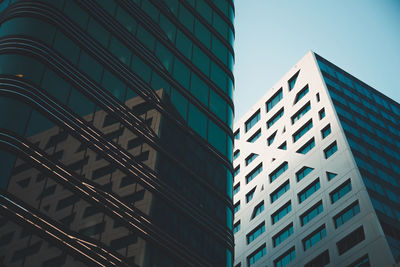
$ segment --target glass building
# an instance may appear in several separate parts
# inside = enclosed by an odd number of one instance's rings
[[[100,0],[42,0],[28,1],[0,0],[0,190],[0,266],[232,266],[233,256],[232,154],[233,84],[232,66],[234,60],[233,45],[234,31],[233,26],[234,8],[232,0]]]
[[[313,52],[309,52],[257,103],[234,126],[234,217],[235,255],[234,266],[307,266],[393,266],[400,263],[400,125],[400,104],[387,97]]]

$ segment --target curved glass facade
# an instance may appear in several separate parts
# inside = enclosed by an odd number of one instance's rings
[[[0,5],[0,168],[0,240],[0,262],[8,266],[84,266],[88,265],[145,266],[231,266],[233,246],[232,223],[232,184],[233,58],[233,4],[231,0],[173,0],[163,1],[141,0],[89,0],[15,1],[5,0]]]

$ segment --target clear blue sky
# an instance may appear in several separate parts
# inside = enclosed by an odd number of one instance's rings
[[[235,24],[236,35],[235,46],[235,65],[234,69],[235,79],[235,120],[239,119],[262,96],[310,49],[396,101],[400,103],[400,0],[250,0],[235,0],[236,13]]]

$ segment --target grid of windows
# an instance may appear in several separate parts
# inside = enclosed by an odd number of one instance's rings
[[[330,262],[329,250],[326,250],[319,255],[304,265],[304,267],[322,267],[328,265]]]
[[[311,172],[313,172],[311,171],[315,169],[310,167],[305,166],[303,167],[298,171],[296,173],[297,182],[301,181],[304,177],[305,177]]]
[[[323,139],[327,137],[331,132],[331,128],[329,123],[328,125],[321,130],[321,134]]]
[[[258,157],[258,154],[253,153],[249,155],[245,160],[246,166],[248,165]]]
[[[364,231],[363,226],[361,226],[349,234],[339,241],[336,243],[338,249],[339,255],[341,255],[348,251],[355,246],[361,242],[365,239],[365,235]]]
[[[263,222],[254,229],[246,236],[247,240],[247,244],[250,244],[252,242],[263,233],[265,232],[265,223]]]
[[[353,203],[338,214],[334,216],[333,221],[334,219],[335,228],[338,228],[345,223],[355,216],[359,213],[360,213],[360,207],[358,201],[356,201]]]
[[[247,141],[248,142],[254,143],[254,142],[258,140],[261,135],[261,129],[260,129],[256,131],[257,132],[253,134]]]
[[[309,102],[306,104],[297,112],[291,117],[292,124],[293,124],[306,114],[311,108],[310,102]]]
[[[295,152],[302,154],[307,154],[311,149],[315,147],[315,141],[314,137],[310,140],[304,145]]]
[[[349,179],[333,191],[330,194],[331,204],[335,203],[345,195],[351,191],[352,190],[351,179]]]
[[[280,88],[277,93],[276,93],[268,100],[266,104],[267,110],[268,113],[283,97],[283,92],[282,88]]]
[[[307,250],[323,239],[326,235],[326,230],[325,225],[323,225],[320,227],[304,239],[302,241],[304,250],[306,251]]]
[[[284,112],[284,108],[281,108],[272,118],[267,121],[267,128],[270,128],[271,127],[283,116]]]
[[[262,163],[261,163],[251,171],[246,177],[246,183],[248,183],[254,179],[258,174],[262,172],[263,168]]]
[[[259,110],[254,114],[253,114],[249,120],[245,123],[245,129],[247,133],[260,119],[260,110]]]
[[[283,267],[291,263],[295,258],[296,257],[295,252],[295,248],[294,246],[287,251],[281,255],[281,256],[274,260],[274,267]]]
[[[248,266],[252,266],[253,265],[265,255],[266,255],[266,244],[264,244],[257,249],[251,254],[247,257]]]
[[[331,156],[338,150],[336,141],[335,141],[325,149],[324,150],[324,154],[326,159],[327,159]]]
[[[312,120],[310,120],[304,124],[300,129],[293,134],[293,141],[296,142],[298,140],[313,127],[313,125]]]
[[[295,102],[296,103],[302,99],[309,91],[309,88],[307,84],[300,92],[296,95]]]
[[[274,191],[270,194],[271,202],[272,203],[278,199],[285,193],[290,189],[290,183],[288,179],[286,182],[285,182]]]
[[[308,210],[303,214],[300,217],[301,225],[303,226],[305,225],[318,215],[323,212],[323,206],[322,201],[319,201],[319,202]]]
[[[319,178],[314,181],[308,186],[298,194],[299,203],[301,203],[304,201],[314,193],[318,190],[320,189],[320,183]]]
[[[286,162],[283,163],[272,172],[269,174],[270,182],[271,183],[275,180],[281,175],[288,169],[288,162],[284,161]]]
[[[254,209],[251,216],[251,219],[253,219],[261,213],[264,209],[264,201],[263,201],[257,205]]]
[[[272,237],[273,243],[274,248],[283,242],[292,235],[294,231],[293,228],[293,223],[291,223],[288,225],[281,231],[277,234]]]
[[[290,201],[287,203],[271,215],[272,223],[273,225],[285,216],[291,211],[291,203]]]

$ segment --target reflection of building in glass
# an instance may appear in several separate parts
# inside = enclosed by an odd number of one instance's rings
[[[0,5],[2,13],[0,32],[0,177],[0,265],[11,266],[212,266],[231,266],[233,247],[232,222],[232,127],[233,2],[229,0],[215,2],[207,0],[185,1],[85,1],[3,1]]]
[[[400,174],[400,105],[314,53],[310,52],[299,62],[236,124],[234,134],[235,138],[234,163],[235,168],[234,189],[234,202],[235,266],[391,266],[400,262],[400,183],[398,178]]]

